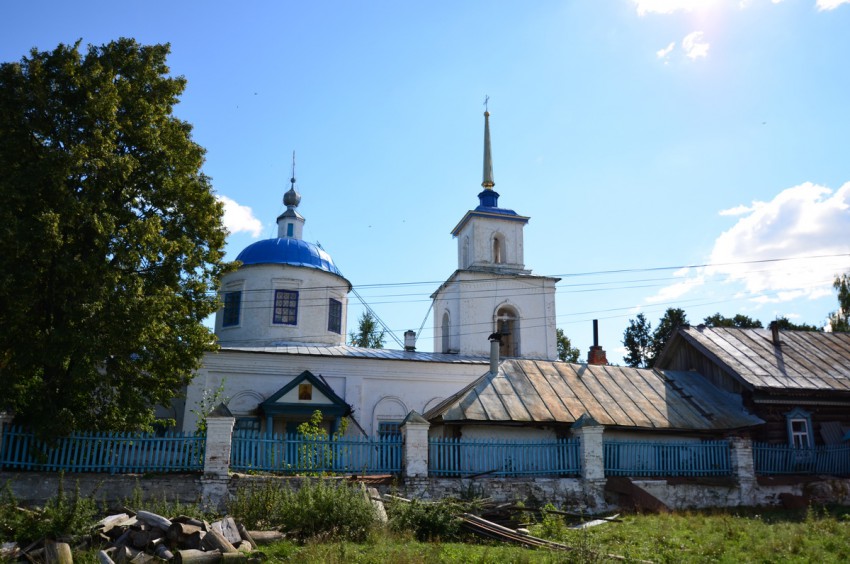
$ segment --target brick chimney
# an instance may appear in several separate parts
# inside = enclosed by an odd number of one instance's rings
[[[606,352],[598,343],[598,320],[594,319],[593,322],[593,346],[590,347],[587,359],[587,364],[592,365],[606,365],[608,364]]]

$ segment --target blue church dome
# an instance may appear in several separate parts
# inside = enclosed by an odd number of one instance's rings
[[[314,268],[335,274],[339,276],[343,276],[334,263],[330,255],[315,244],[300,239],[288,238],[275,238],[258,241],[245,248],[236,258],[245,265],[272,264],[283,264]]]

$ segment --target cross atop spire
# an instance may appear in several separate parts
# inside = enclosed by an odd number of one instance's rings
[[[484,147],[483,177],[482,186],[486,190],[492,190],[495,185],[493,177],[491,150],[489,123],[489,112],[487,108],[489,99],[489,96],[485,96],[485,110],[484,114],[485,120]]]

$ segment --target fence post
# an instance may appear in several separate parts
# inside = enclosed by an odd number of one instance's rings
[[[428,477],[428,432],[431,424],[415,411],[410,411],[403,421],[400,427],[403,443],[403,458],[402,463],[404,479],[423,479]]]
[[[730,437],[730,459],[732,474],[738,486],[741,505],[755,505],[755,498],[756,478],[755,473],[754,454],[752,441],[750,438],[738,437]]]
[[[605,481],[603,435],[604,427],[587,414],[583,414],[572,426],[571,430],[572,434],[580,439],[581,475],[586,496],[592,499],[597,506],[604,505],[604,491]]]
[[[213,508],[219,508],[223,506],[227,495],[227,487],[229,483],[229,471],[232,435],[235,419],[229,410],[224,404],[220,404],[207,416],[206,443],[204,457],[204,474],[201,479],[203,504]]]

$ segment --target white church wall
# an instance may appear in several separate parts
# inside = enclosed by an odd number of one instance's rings
[[[477,363],[455,363],[400,361],[381,359],[224,351],[206,354],[202,367],[188,387],[183,429],[187,431],[195,429],[197,410],[204,390],[214,391],[223,385],[222,398],[232,398],[233,406],[231,410],[236,417],[257,416],[256,406],[279,390],[306,370],[325,380],[330,387],[354,409],[353,417],[368,436],[377,432],[377,420],[392,420],[401,413],[401,407],[423,413],[425,408],[456,392],[488,370],[487,360]]]
[[[267,345],[273,342],[295,341],[336,345],[344,343],[347,311],[347,299],[348,283],[336,275],[314,268],[268,264],[245,267],[223,277],[222,292],[241,290],[240,324],[224,328],[222,310],[216,314],[216,333],[222,345],[247,347]],[[297,323],[293,325],[273,323],[275,289],[298,291]],[[336,333],[328,330],[329,301],[332,298],[342,303],[341,333]]]

